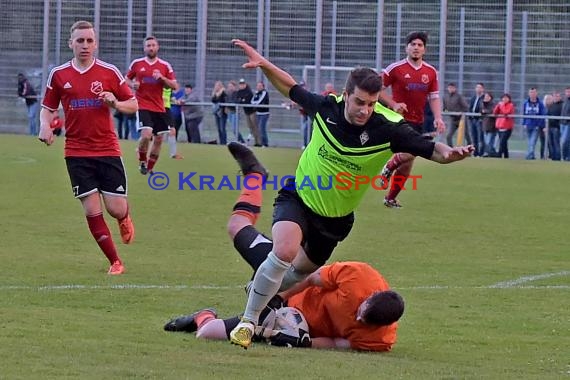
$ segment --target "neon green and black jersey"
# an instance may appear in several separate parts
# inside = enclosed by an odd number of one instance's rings
[[[168,87],[163,87],[163,96],[164,106],[166,109],[170,109],[171,107],[171,103],[172,89]]]
[[[404,152],[430,159],[434,149],[434,143],[427,140],[407,125],[400,115],[378,103],[369,121],[362,127],[349,124],[344,117],[345,102],[341,96],[323,96],[310,93],[299,86],[294,86],[290,92],[290,98],[302,107],[312,119],[313,130],[310,142],[300,158],[295,175],[296,190],[303,202],[316,214],[327,217],[339,217],[348,215],[356,209],[369,187],[373,184],[379,189],[381,185],[378,173],[394,152]]]

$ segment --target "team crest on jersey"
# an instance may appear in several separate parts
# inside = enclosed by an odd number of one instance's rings
[[[95,81],[91,83],[91,92],[97,95],[99,95],[103,90],[103,86],[101,82],[99,81]]]
[[[365,131],[360,135],[360,139],[361,145],[365,145],[365,143],[369,140],[369,136],[367,132]]]
[[[422,83],[426,84],[429,83],[429,76],[426,74],[422,74],[421,79]]]

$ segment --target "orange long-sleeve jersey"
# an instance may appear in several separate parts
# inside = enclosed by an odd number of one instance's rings
[[[352,349],[372,351],[390,351],[396,340],[397,323],[381,327],[369,325],[356,320],[356,315],[360,304],[375,292],[389,290],[389,286],[386,280],[374,269],[370,265],[359,262],[340,262],[321,267],[321,275],[322,287],[312,286],[293,296],[288,301],[288,305],[299,309],[306,318],[312,337],[344,338],[348,340]]]

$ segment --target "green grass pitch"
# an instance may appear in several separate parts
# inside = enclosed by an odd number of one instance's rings
[[[115,221],[106,217],[126,265],[127,273],[117,277],[106,276],[108,264],[89,234],[79,202],[73,198],[64,164],[61,138],[49,149],[32,137],[1,135],[0,195],[0,379],[250,379],[254,378],[345,379],[558,379],[570,377],[570,263],[569,259],[570,171],[569,163],[471,158],[457,164],[441,166],[418,158],[414,173],[422,175],[417,191],[405,191],[400,198],[405,208],[389,211],[381,203],[383,192],[369,191],[357,212],[353,232],[337,249],[332,260],[358,260],[371,263],[405,297],[407,309],[400,323],[399,339],[392,352],[386,354],[273,348],[258,344],[246,351],[224,342],[197,341],[193,335],[164,333],[162,326],[170,317],[214,306],[222,317],[242,312],[245,302],[243,286],[251,274],[227,237],[225,225],[238,190],[203,191],[177,190],[175,184],[179,172],[218,176],[237,174],[237,167],[224,146],[178,144],[185,160],[177,161],[167,158],[167,146],[155,169],[168,174],[172,184],[163,192],[150,189],[146,178],[138,173],[134,142],[122,143],[129,180],[129,197],[136,230],[135,244],[122,246]],[[300,150],[269,148],[255,151],[274,175],[293,174]],[[265,191],[263,212],[258,227],[269,232],[274,189]]]

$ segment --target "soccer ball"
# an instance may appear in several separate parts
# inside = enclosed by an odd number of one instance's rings
[[[301,329],[308,333],[309,329],[308,324],[303,314],[297,309],[293,307],[283,307],[275,311],[275,325],[273,329],[284,333],[288,335],[296,337],[300,337],[299,330]]]

